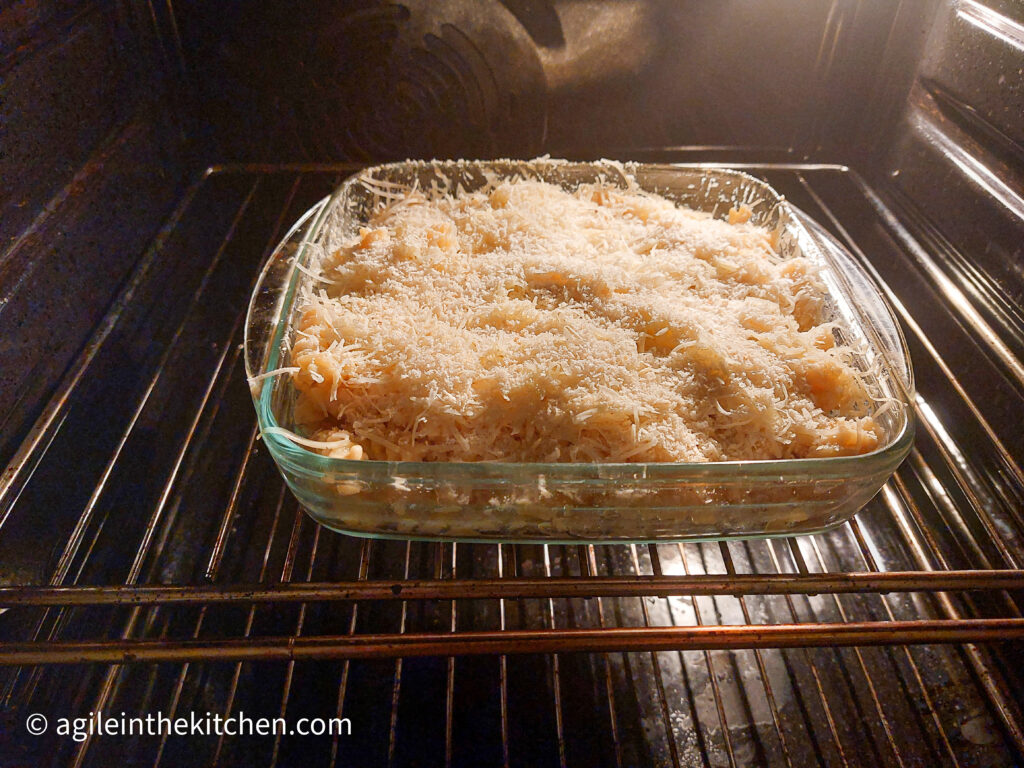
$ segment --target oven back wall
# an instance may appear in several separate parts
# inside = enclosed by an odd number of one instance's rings
[[[786,159],[816,158],[863,164],[873,159],[886,128],[894,124],[911,83],[918,54],[940,3],[923,0],[746,1],[707,2],[583,0],[404,0],[400,2],[335,0],[313,3],[178,0],[176,7],[189,80],[203,115],[196,126],[219,158],[271,161],[385,160],[412,157],[630,154],[642,147],[692,145],[729,150],[717,153],[735,163],[745,149],[763,161],[766,150]]]

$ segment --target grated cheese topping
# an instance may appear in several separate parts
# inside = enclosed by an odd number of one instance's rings
[[[608,184],[583,184],[572,192],[538,180],[497,181],[476,192],[430,193],[374,181],[382,202],[360,233],[310,267],[315,275],[301,290],[288,369],[298,393],[294,416],[329,456],[420,461],[647,462],[793,458],[858,454],[878,448],[883,431],[870,416],[871,402],[850,348],[836,345],[833,327],[823,316],[825,288],[811,261],[779,256],[775,235],[749,222],[749,208],[733,209],[725,222],[653,194]]]

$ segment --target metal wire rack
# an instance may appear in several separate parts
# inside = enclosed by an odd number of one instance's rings
[[[133,765],[260,764],[599,765],[1010,765],[1024,757],[1019,656],[1024,592],[1024,481],[1017,425],[999,417],[1001,404],[1024,401],[1013,344],[1020,330],[987,309],[1002,300],[997,286],[957,278],[954,261],[937,259],[927,228],[841,165],[746,165],[831,229],[883,282],[907,332],[919,378],[919,439],[907,463],[857,518],[830,534],[776,540],[647,546],[463,544],[361,540],[334,534],[305,519],[258,441],[240,357],[242,312],[258,266],[292,220],[348,173],[352,166],[230,166],[211,169],[193,184],[61,384],[0,481],[0,606],[0,697],[25,764],[107,765],[115,758]],[[259,739],[26,741],[18,735],[25,713],[77,714],[92,711],[209,711],[276,716],[351,716],[355,735],[315,742],[277,735],[271,750]]]

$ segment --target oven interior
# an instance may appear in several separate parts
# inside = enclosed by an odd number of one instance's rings
[[[421,0],[305,3],[177,0],[0,0],[0,561],[0,764],[7,765],[552,765],[1015,766],[1023,760],[1024,434],[1024,6],[1016,0],[887,0],[671,2],[667,0]],[[651,546],[466,544],[361,540],[316,527],[300,510],[259,442],[240,353],[243,313],[261,262],[303,211],[364,164],[410,157],[529,157],[543,155],[737,166],[764,179],[829,229],[883,285],[910,345],[917,378],[917,442],[907,462],[854,520],[829,534],[785,539]],[[23,726],[29,712],[67,718],[102,712],[351,718],[351,736],[30,737]]]

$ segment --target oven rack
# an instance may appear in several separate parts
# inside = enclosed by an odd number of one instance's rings
[[[911,765],[918,757],[960,766],[984,753],[996,765],[1024,755],[1017,645],[1024,636],[1021,501],[1024,483],[1013,426],[1000,421],[951,351],[972,344],[987,376],[1010,381],[1002,396],[1019,403],[1024,384],[1013,379],[1013,327],[1002,327],[984,297],[996,287],[948,275],[937,263],[927,229],[908,229],[910,217],[842,165],[744,164],[832,230],[881,279],[903,322],[918,373],[918,442],[904,466],[859,516],[828,534],[769,540],[635,546],[467,544],[366,540],[336,535],[305,518],[259,444],[240,355],[242,313],[258,266],[292,221],[356,165],[239,165],[210,168],[189,190],[60,385],[0,481],[0,550],[14,575],[0,591],[0,702],[18,712],[58,710],[70,691],[84,712],[144,704],[173,712],[214,689],[212,706],[228,712],[258,699],[246,679],[252,664],[286,662],[275,712],[302,707],[292,692],[317,690],[296,661],[331,664],[331,692],[314,694],[340,713],[358,707],[351,679],[375,680],[386,693],[379,742],[392,757],[404,743],[400,724],[415,718],[403,703],[417,656],[446,658],[425,687],[445,698],[438,749],[448,763],[459,748],[467,691],[486,700],[499,763],[515,764],[519,680],[509,671],[519,654],[543,677],[548,716],[537,722],[554,765],[593,748],[596,764],[628,764],[635,749],[681,766],[694,754],[736,765],[745,750],[787,765],[803,765],[804,745],[819,762]],[[566,701],[592,700],[576,689],[581,665],[572,651],[589,660],[595,710],[608,721],[607,743],[584,746]],[[74,765],[103,764],[103,746],[92,739],[65,747]],[[959,708],[994,725],[981,744],[965,742]],[[478,682],[464,673],[475,653],[489,666]],[[842,713],[869,714],[864,733],[844,723]],[[618,723],[642,721],[658,734],[637,735]],[[686,740],[680,722],[692,725],[698,741]],[[172,759],[162,744],[150,763]]]
[[[216,640],[121,640],[4,644],[0,663],[10,665],[95,662],[116,663],[207,660],[357,658],[577,651],[626,651],[699,650],[972,642],[1024,639],[1024,618],[963,618],[949,609],[950,619],[738,625],[526,630],[502,629],[496,632],[348,635],[313,637],[251,637]],[[570,598],[616,598],[775,595],[868,594],[1024,589],[1024,573],[1019,571],[873,572],[834,574],[739,574],[732,570],[727,575],[600,577],[588,576],[536,579],[381,580],[329,583],[283,583],[279,585],[71,587],[0,587],[0,606],[127,606],[236,603],[244,604],[344,601],[510,600]],[[654,569],[660,565],[656,544],[647,547]],[[723,559],[730,556],[723,542]]]

